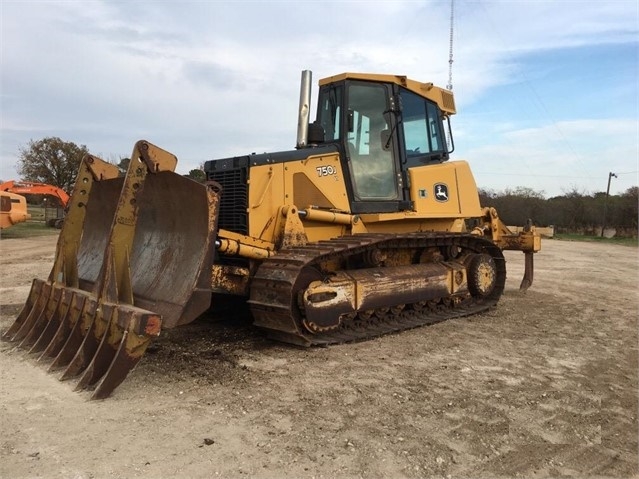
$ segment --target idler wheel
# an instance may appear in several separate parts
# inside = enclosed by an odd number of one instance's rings
[[[490,295],[495,287],[497,279],[497,272],[496,265],[492,257],[486,254],[477,254],[472,256],[467,267],[468,289],[473,296],[482,298]]]

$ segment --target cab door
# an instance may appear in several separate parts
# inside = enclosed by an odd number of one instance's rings
[[[345,120],[343,124],[347,163],[352,192],[351,205],[353,213],[393,212],[402,210],[403,200],[403,179],[397,153],[397,139],[393,132],[395,118],[391,112],[392,86],[387,84],[361,81],[351,81],[346,83],[346,97]]]

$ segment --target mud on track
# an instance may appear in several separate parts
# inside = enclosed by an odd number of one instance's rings
[[[638,378],[637,330],[639,261],[635,247],[546,241],[536,259],[535,285],[524,295],[517,290],[523,270],[523,255],[507,252],[509,274],[505,293],[496,309],[479,316],[460,319],[360,343],[313,349],[300,349],[271,342],[251,327],[241,309],[235,306],[177,330],[167,331],[109,400],[93,402],[44,371],[45,367],[7,343],[0,344],[0,477],[327,477],[630,477],[638,473]],[[0,241],[0,328],[7,329],[27,295],[32,277],[46,278],[53,258],[56,236]]]

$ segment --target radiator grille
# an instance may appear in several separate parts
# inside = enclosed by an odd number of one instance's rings
[[[245,166],[235,169],[208,172],[208,179],[218,182],[222,187],[220,210],[218,221],[218,228],[228,230],[236,233],[248,235],[248,216],[247,212],[248,200],[248,188],[247,184],[248,174],[248,170]]]

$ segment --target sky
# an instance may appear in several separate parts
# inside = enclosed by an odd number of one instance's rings
[[[91,153],[113,162],[130,155],[134,142],[143,138],[178,156],[178,173],[187,173],[207,160],[258,152],[290,150],[295,146],[301,70],[312,70],[314,95],[318,79],[347,71],[396,74],[445,87],[449,83],[450,1],[144,1],[0,0],[0,109],[0,180],[18,179],[17,164],[20,153],[30,142],[53,136],[87,147]],[[498,192],[523,186],[549,197],[576,191],[585,195],[606,190],[610,171],[614,173],[609,193],[620,194],[639,183],[639,3],[635,0],[586,1],[558,0],[454,1],[452,85],[458,112],[452,119],[455,148],[451,158],[470,162],[478,187]]]

